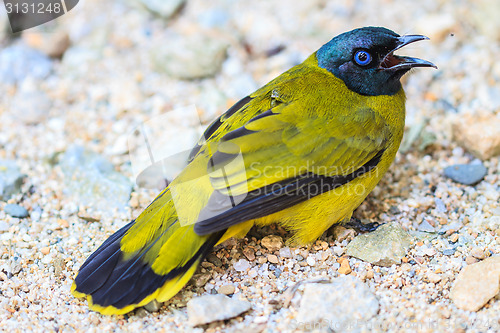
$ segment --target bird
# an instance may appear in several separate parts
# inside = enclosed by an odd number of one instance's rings
[[[139,216],[110,236],[80,267],[71,289],[73,296],[86,298],[90,309],[108,315],[124,314],[153,301],[164,302],[176,295],[188,282],[200,264],[215,246],[232,237],[244,237],[252,227],[261,227],[275,223],[291,232],[289,243],[297,246],[311,243],[333,225],[349,222],[353,212],[380,181],[394,160],[402,139],[404,130],[406,97],[400,80],[405,73],[416,67],[437,67],[431,62],[414,57],[395,55],[395,51],[411,43],[428,39],[422,35],[400,35],[386,28],[369,26],[355,29],[336,36],[303,61],[236,103],[209,125],[199,141],[190,153],[187,165]]]

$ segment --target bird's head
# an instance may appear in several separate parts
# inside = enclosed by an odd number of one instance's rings
[[[328,70],[338,78],[343,80],[349,89],[363,95],[392,95],[398,92],[401,87],[400,78],[413,67],[437,67],[430,62],[416,58],[394,55],[393,52],[404,46],[416,41],[429,39],[421,35],[409,35],[401,36],[388,29],[380,27],[364,27],[347,32],[337,36],[319,49],[316,54],[319,66]]]

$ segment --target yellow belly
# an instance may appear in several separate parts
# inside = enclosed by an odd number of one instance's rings
[[[346,184],[337,188],[311,198],[301,203],[273,214],[264,217],[238,224],[229,228],[219,243],[221,243],[231,237],[244,237],[253,225],[262,226],[277,223],[294,234],[288,241],[292,245],[302,245],[310,243],[314,241],[319,237],[330,227],[336,223],[349,220],[353,212],[363,201],[366,197],[374,188],[388,168],[394,158],[395,152],[387,151],[381,163],[374,169]]]

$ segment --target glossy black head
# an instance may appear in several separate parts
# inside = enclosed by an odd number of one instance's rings
[[[393,55],[394,51],[410,43],[429,38],[419,35],[412,35],[400,36],[392,31],[381,27],[364,27],[344,33],[334,38],[318,50],[317,57],[319,66],[326,69],[345,82],[349,89],[363,95],[392,95],[398,92],[401,88],[400,78],[409,70],[414,67],[437,67],[430,62],[416,58]]]

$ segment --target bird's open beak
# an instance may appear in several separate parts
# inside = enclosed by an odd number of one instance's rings
[[[429,38],[425,36],[421,35],[405,35],[400,37],[399,37],[395,48],[387,54],[381,62],[378,68],[380,70],[397,70],[408,69],[416,67],[432,67],[437,69],[437,66],[430,62],[422,59],[405,56],[399,56],[392,54],[397,50],[411,43],[422,40],[428,40]]]

